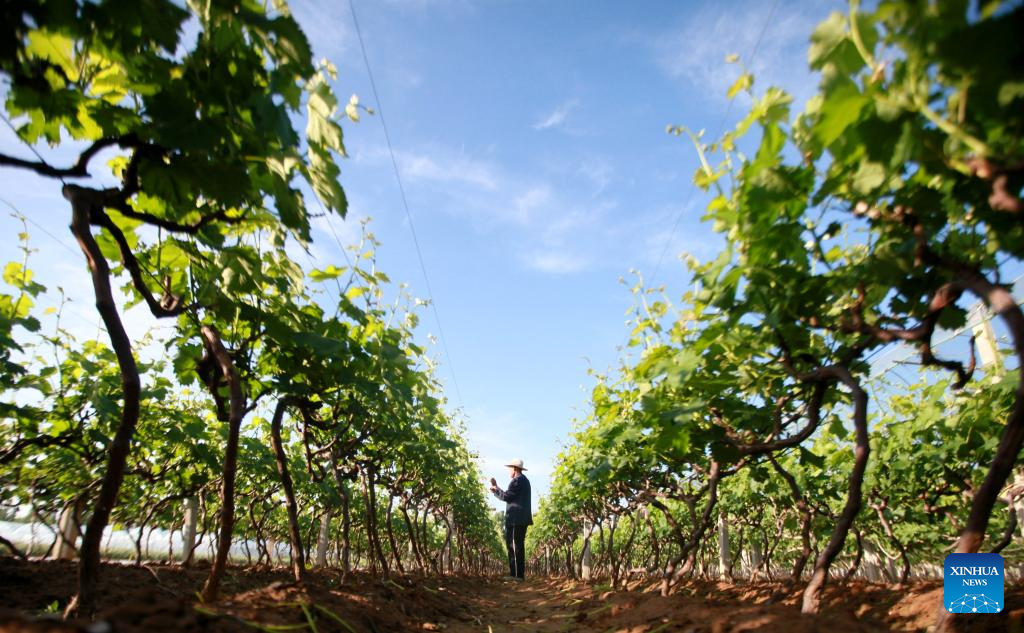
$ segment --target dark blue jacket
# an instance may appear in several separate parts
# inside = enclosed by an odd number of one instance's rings
[[[530,483],[526,476],[520,473],[511,480],[507,490],[503,491],[499,488],[494,494],[498,498],[506,503],[505,521],[507,525],[532,525],[531,498],[531,488]]]

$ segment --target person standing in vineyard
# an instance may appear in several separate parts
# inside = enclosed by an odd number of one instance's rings
[[[525,537],[528,526],[532,524],[531,486],[529,481],[522,471],[526,470],[521,459],[516,459],[507,465],[511,479],[506,491],[500,490],[494,478],[490,479],[490,491],[499,499],[506,502],[505,521],[505,537],[508,553],[510,576],[517,580],[523,580],[525,569]]]

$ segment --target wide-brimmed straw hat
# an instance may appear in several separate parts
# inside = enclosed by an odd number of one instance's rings
[[[520,459],[514,459],[509,463],[505,465],[508,467],[513,467],[523,471],[527,470],[523,465],[523,461]]]

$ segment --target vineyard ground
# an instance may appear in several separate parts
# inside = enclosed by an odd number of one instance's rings
[[[206,575],[205,565],[189,569],[152,563],[141,568],[115,564],[105,565],[101,583],[101,620],[111,625],[89,628],[46,618],[45,612],[59,607],[74,590],[76,565],[58,561],[22,561],[4,557],[0,562],[0,632],[108,631],[114,633],[189,631],[239,632],[313,630],[325,633],[336,631],[387,633],[395,631],[504,632],[610,631],[629,633],[772,631],[789,633],[900,630],[925,630],[931,623],[942,592],[941,582],[922,582],[904,589],[860,582],[828,587],[821,615],[810,617],[799,616],[800,588],[788,589],[783,583],[688,583],[677,594],[665,599],[641,586],[618,592],[558,579],[533,579],[518,584],[495,577],[399,577],[385,582],[358,573],[342,585],[335,571],[312,571],[303,587],[293,584],[286,569],[230,568],[224,587],[224,598],[215,604],[199,605],[195,593]],[[1001,615],[976,616],[967,620],[971,631],[1024,631],[1024,586],[1006,587],[1008,609]]]

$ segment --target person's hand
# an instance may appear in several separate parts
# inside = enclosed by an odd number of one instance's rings
[[[497,487],[496,485],[492,485],[489,489],[491,493],[493,493],[497,492]]]

